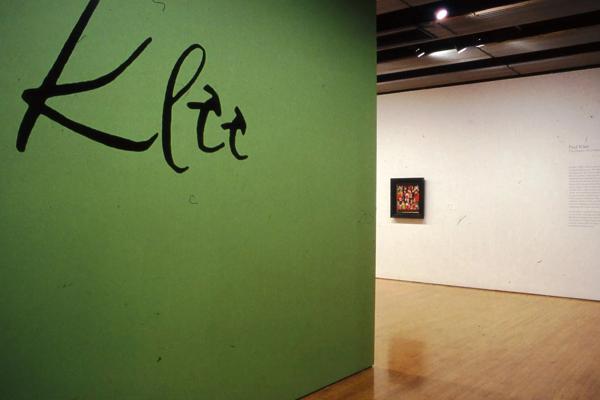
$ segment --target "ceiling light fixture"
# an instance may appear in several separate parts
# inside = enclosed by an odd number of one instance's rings
[[[448,13],[448,10],[445,8],[440,8],[435,11],[435,16],[437,21],[442,20],[447,17]]]
[[[419,48],[418,47],[416,51],[417,55],[417,58],[420,58],[424,56],[425,54],[426,56],[426,52]]]

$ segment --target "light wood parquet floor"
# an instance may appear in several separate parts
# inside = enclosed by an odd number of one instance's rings
[[[376,280],[376,295],[375,366],[308,396],[304,400],[367,400],[458,399],[527,400],[572,399],[593,400],[600,399],[600,302],[578,300],[384,280]]]

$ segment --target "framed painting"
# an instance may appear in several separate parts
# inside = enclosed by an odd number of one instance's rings
[[[391,218],[415,218],[424,219],[424,212],[425,182],[424,178],[391,178],[391,185],[390,201],[391,211]]]

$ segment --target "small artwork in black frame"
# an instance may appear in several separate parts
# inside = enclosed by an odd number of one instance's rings
[[[391,218],[413,218],[424,219],[424,212],[425,182],[424,178],[391,178],[391,185],[390,201],[391,211]]]

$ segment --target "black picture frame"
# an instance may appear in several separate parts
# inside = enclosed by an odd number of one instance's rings
[[[390,204],[391,218],[409,218],[424,219],[425,206],[425,178],[392,178],[390,181]]]

